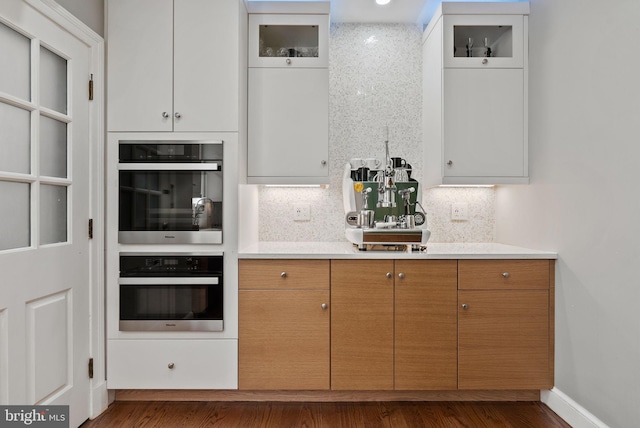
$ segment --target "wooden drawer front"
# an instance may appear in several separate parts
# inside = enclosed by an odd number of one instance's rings
[[[549,267],[550,260],[458,260],[458,289],[548,289],[550,280]]]
[[[300,260],[278,259],[240,259],[239,264],[239,289],[329,289],[330,273],[330,260]]]
[[[237,371],[233,368],[238,357],[236,340],[144,340],[109,340],[107,346],[108,378],[108,389],[235,389],[237,385]]]

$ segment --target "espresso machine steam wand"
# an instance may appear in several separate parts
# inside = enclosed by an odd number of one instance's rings
[[[396,192],[397,188],[394,181],[395,172],[389,154],[388,127],[385,127],[386,134],[385,147],[385,158],[386,166],[383,179],[378,188],[380,196],[376,205],[379,208],[391,208],[396,207]]]

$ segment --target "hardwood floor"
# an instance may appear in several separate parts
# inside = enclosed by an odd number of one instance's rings
[[[538,402],[362,402],[314,403],[260,402],[146,402],[116,401],[99,418],[83,423],[82,428],[116,427],[120,428],[137,427],[170,428],[189,427],[247,427],[307,428],[320,427],[336,428],[345,427],[408,427],[460,427],[471,428],[492,427],[537,428],[570,426],[543,404]]]

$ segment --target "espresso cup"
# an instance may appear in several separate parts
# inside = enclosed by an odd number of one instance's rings
[[[349,160],[349,161],[352,170],[356,170],[364,166],[365,166],[365,164],[364,159],[360,158],[353,158]]]
[[[373,158],[365,158],[364,161],[365,166],[371,170],[379,170],[381,165],[381,161],[379,159]]]
[[[369,168],[363,167],[359,167],[355,172],[356,180],[354,181],[369,181]]]
[[[403,159],[399,157],[393,157],[389,159],[391,159],[393,167],[396,168],[401,167],[405,167],[406,165],[406,160]]]

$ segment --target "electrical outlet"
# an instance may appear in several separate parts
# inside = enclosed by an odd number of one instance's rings
[[[296,221],[310,221],[310,205],[308,204],[294,204],[293,207],[293,220]]]
[[[468,221],[468,203],[453,203],[451,206],[451,221]]]

